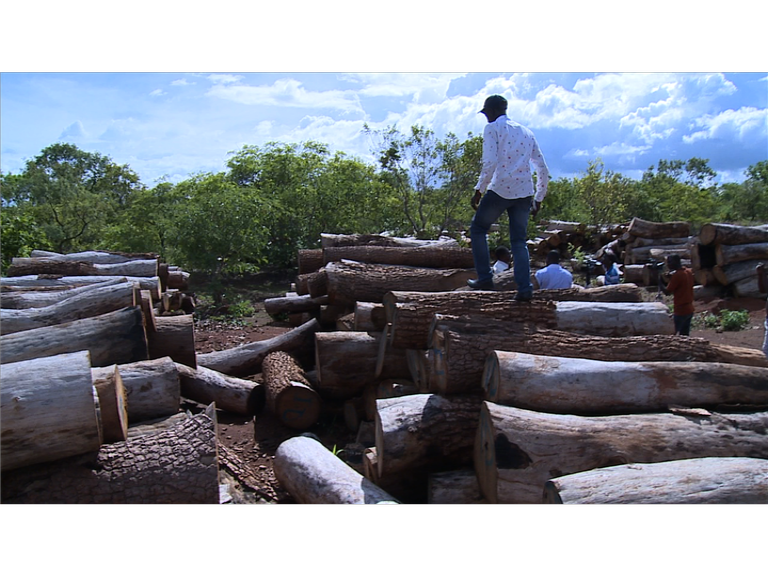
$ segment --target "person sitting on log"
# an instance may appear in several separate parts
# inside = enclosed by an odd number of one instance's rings
[[[768,275],[765,269],[765,265],[761,262],[756,266],[756,270],[758,278],[758,289],[760,293],[764,293],[768,292]],[[768,300],[767,298],[766,305],[765,334],[762,350],[768,358]]]
[[[548,253],[546,262],[547,266],[535,273],[535,279],[539,285],[539,289],[558,289],[571,288],[573,280],[572,274],[560,265],[560,253],[556,250],[552,250]]]
[[[498,246],[495,250],[495,254],[496,260],[492,268],[493,273],[497,274],[509,269],[511,261],[511,253],[509,249],[504,246]]]
[[[615,258],[610,254],[606,253],[603,258],[602,262],[605,269],[604,281],[604,285],[617,285],[620,281],[620,276],[619,271],[615,264]]]
[[[671,272],[666,287],[662,288],[664,293],[668,295],[673,295],[673,311],[675,330],[677,335],[689,336],[694,309],[693,303],[694,299],[694,278],[690,269],[682,265],[680,255],[674,254],[667,257],[666,264]],[[661,275],[663,283],[666,275]]]

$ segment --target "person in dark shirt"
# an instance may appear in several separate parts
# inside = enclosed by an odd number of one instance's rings
[[[680,256],[676,254],[667,257],[666,262],[668,268],[671,272],[668,283],[663,290],[666,295],[673,295],[673,313],[676,335],[690,336],[691,321],[694,313],[693,296],[694,279],[692,271],[688,268],[682,265]]]

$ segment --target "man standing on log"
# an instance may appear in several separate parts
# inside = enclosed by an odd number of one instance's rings
[[[756,266],[756,270],[758,279],[758,289],[760,293],[764,293],[768,292],[768,275],[765,269],[765,265],[761,262]],[[762,350],[768,358],[768,300],[766,300],[766,306],[765,333],[763,346]]]
[[[673,294],[673,315],[676,334],[689,336],[694,309],[694,295],[693,291],[694,279],[691,270],[682,265],[680,255],[674,254],[667,257],[667,267],[672,271],[667,285],[663,290],[666,295]]]
[[[477,279],[467,281],[471,288],[482,290],[493,290],[493,283],[487,239],[487,232],[506,209],[509,218],[510,244],[513,262],[514,277],[518,290],[515,300],[528,302],[532,297],[533,289],[530,279],[530,261],[526,240],[529,215],[536,215],[547,192],[549,171],[534,135],[529,129],[511,120],[506,116],[507,100],[498,94],[487,98],[481,111],[486,116],[488,123],[484,129],[483,140],[482,169],[471,204],[476,211],[471,223],[470,234]],[[531,164],[535,167],[537,174],[535,198]]]

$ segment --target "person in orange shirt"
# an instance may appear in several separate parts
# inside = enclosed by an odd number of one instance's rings
[[[666,260],[667,266],[671,273],[668,283],[663,290],[666,295],[673,295],[673,315],[676,334],[686,336],[690,335],[691,322],[694,314],[693,295],[694,279],[691,269],[682,266],[680,255],[669,255]]]

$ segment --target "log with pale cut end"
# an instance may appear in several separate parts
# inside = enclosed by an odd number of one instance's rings
[[[285,333],[266,340],[244,344],[234,348],[197,355],[197,364],[225,374],[236,376],[243,376],[252,375],[260,372],[264,357],[271,352],[278,351],[290,352],[305,365],[310,365],[314,357],[314,343],[315,333],[321,328],[317,319],[313,319]]]
[[[54,258],[13,258],[12,262],[7,271],[7,275],[12,277],[21,276],[47,274],[53,274],[65,276],[120,276],[153,277],[158,276],[158,263],[157,259],[147,260],[132,260],[120,263],[98,264],[87,262],[61,260]]]
[[[323,266],[323,252],[322,247],[318,249],[300,249],[297,254],[298,270],[298,275],[303,275],[317,271]]]
[[[645,220],[635,217],[631,221],[627,230],[628,234],[645,238],[663,238],[686,237],[690,237],[690,224],[687,222],[676,221],[664,222],[654,222]]]
[[[299,504],[398,504],[397,499],[354,470],[317,441],[308,437],[298,436],[282,442],[275,453],[274,464],[275,475],[281,485]]]
[[[461,470],[441,472],[430,474],[428,484],[428,504],[481,504],[486,502],[480,491],[476,475],[473,469]]]
[[[379,377],[375,374],[379,355],[381,334],[350,331],[335,331],[315,334],[315,363],[318,374],[316,389],[321,396],[327,399],[346,400],[361,394],[367,385],[381,379],[410,377],[405,350],[388,348],[386,352]]]
[[[427,358],[431,378],[428,385],[430,391],[443,394],[480,391],[483,385],[483,374],[489,354],[495,350],[608,361],[720,362],[768,368],[768,360],[762,352],[755,349],[714,344],[703,338],[682,338],[672,335],[658,335],[611,337],[584,335],[568,332],[527,327],[520,329],[502,320],[488,318],[460,317],[435,314],[430,331],[430,347]]]
[[[155,318],[155,330],[147,333],[149,359],[155,359],[169,357],[175,361],[184,364],[193,368],[197,368],[197,356],[195,348],[194,331],[194,321],[192,315],[181,315],[177,316],[159,316]]]
[[[265,393],[263,385],[252,381],[231,376],[200,366],[195,369],[180,363],[176,363],[176,367],[179,373],[181,396],[202,404],[215,403],[217,409],[245,416],[252,416],[261,412],[265,404]]]
[[[410,247],[360,246],[338,247],[330,247],[323,249],[323,264],[345,260],[371,264],[382,264],[428,268],[474,268],[474,262],[471,249],[457,246],[436,244],[427,246]]]
[[[719,244],[726,244],[730,245],[745,244],[768,242],[768,224],[757,226],[742,226],[730,224],[714,223],[708,223],[703,225],[697,238],[702,245]]]
[[[473,452],[473,438],[478,425],[481,401],[479,397],[467,395],[455,395],[448,397],[432,394],[417,394],[394,398],[377,400],[377,409],[375,421],[375,433],[378,464],[378,476],[382,478],[418,469],[428,469],[432,471],[448,470],[471,465]]]
[[[269,354],[263,359],[262,370],[264,382],[267,408],[284,424],[292,428],[301,430],[309,428],[317,422],[321,411],[321,401],[319,395],[311,386],[301,366],[296,359],[286,352],[277,351]]]
[[[128,427],[127,396],[117,365],[106,367],[99,367],[91,369],[93,383],[98,395],[104,443],[111,443],[126,440]]]
[[[768,443],[766,439],[768,416],[767,412],[718,414],[692,410],[686,415],[666,413],[590,417],[543,413],[486,402],[482,404],[475,443],[475,469],[482,493],[492,503],[541,503],[545,482],[553,478],[603,467],[636,462],[656,462],[708,457],[741,457],[768,458]]]
[[[663,411],[672,406],[715,408],[719,406],[738,406],[740,410],[768,408],[768,367],[762,368],[712,362],[625,362],[538,355],[515,352],[494,351],[489,354],[482,380],[486,399],[494,403],[550,413],[588,415],[605,415]]]
[[[384,330],[386,325],[386,319],[383,305],[381,303],[361,302],[356,302],[354,309],[354,329],[357,331],[376,332]]]
[[[718,244],[715,249],[716,263],[720,267],[743,261],[752,260],[768,260],[768,242],[757,243],[734,245],[730,245]]]
[[[83,286],[102,283],[118,278],[122,281],[129,281],[134,283],[144,290],[150,290],[154,299],[159,299],[162,291],[159,277],[140,277],[120,275],[92,276],[27,275],[16,277],[0,277],[0,286],[16,287],[43,288],[58,287],[62,288]]]
[[[749,278],[757,277],[756,266],[762,263],[764,266],[768,266],[768,258],[761,260],[747,260],[722,266],[716,266],[711,270],[719,283],[725,286]]]
[[[0,347],[2,351],[0,362],[7,363],[85,350],[90,351],[91,365],[96,367],[133,362],[148,359],[147,339],[143,323],[143,315],[139,306],[134,306],[91,318],[87,318],[53,326],[43,327],[7,335],[0,336]]]
[[[89,355],[87,351],[78,352],[4,364],[0,368],[0,426],[2,433],[0,463],[3,473],[3,485],[6,481],[5,472],[13,469],[81,454],[98,451],[103,441],[98,396],[93,384]]]
[[[557,302],[556,314],[556,329],[575,333],[605,336],[614,336],[666,334],[674,334],[674,323],[667,306],[661,302],[626,303],[580,302]]]
[[[176,363],[169,357],[118,365],[118,369],[126,392],[129,423],[134,423],[175,414],[180,409],[180,378]]]
[[[314,298],[308,295],[298,295],[294,296],[289,296],[270,298],[264,300],[265,312],[274,318],[282,314],[291,314],[303,312],[318,312],[321,306],[328,304],[328,297],[327,295]]]
[[[710,457],[651,463],[635,463],[608,467],[567,475],[547,481],[545,485],[544,503],[557,504],[768,504],[768,460],[757,458],[722,458]]]
[[[80,292],[46,307],[17,310],[0,309],[0,334],[10,334],[41,327],[52,326],[86,318],[94,317],[137,304],[134,293],[134,285],[128,281],[123,283],[105,286],[99,286],[85,292]]]
[[[393,290],[411,290],[427,292],[437,292],[465,287],[468,280],[475,276],[475,269],[461,269],[457,268],[445,269],[420,268],[394,265],[352,263],[352,262],[339,263],[333,262],[325,266],[328,282],[327,290],[331,303],[352,304],[357,301],[374,302],[381,302],[385,294]]]
[[[141,309],[144,316],[144,321],[145,329],[149,335],[149,333],[157,331],[157,326],[155,312],[151,292],[147,290],[140,290],[139,292]]]
[[[2,503],[77,504],[219,504],[219,491],[215,409],[185,419],[169,429],[116,443],[103,445],[95,457],[76,456],[62,460],[19,469],[3,475]]]
[[[56,304],[63,300],[95,290],[95,289],[122,283],[126,281],[123,277],[115,277],[114,278],[103,282],[76,287],[63,287],[60,289],[56,289],[41,291],[32,290],[28,291],[3,292],[0,296],[0,306],[6,309],[23,310],[21,309],[44,308]]]

